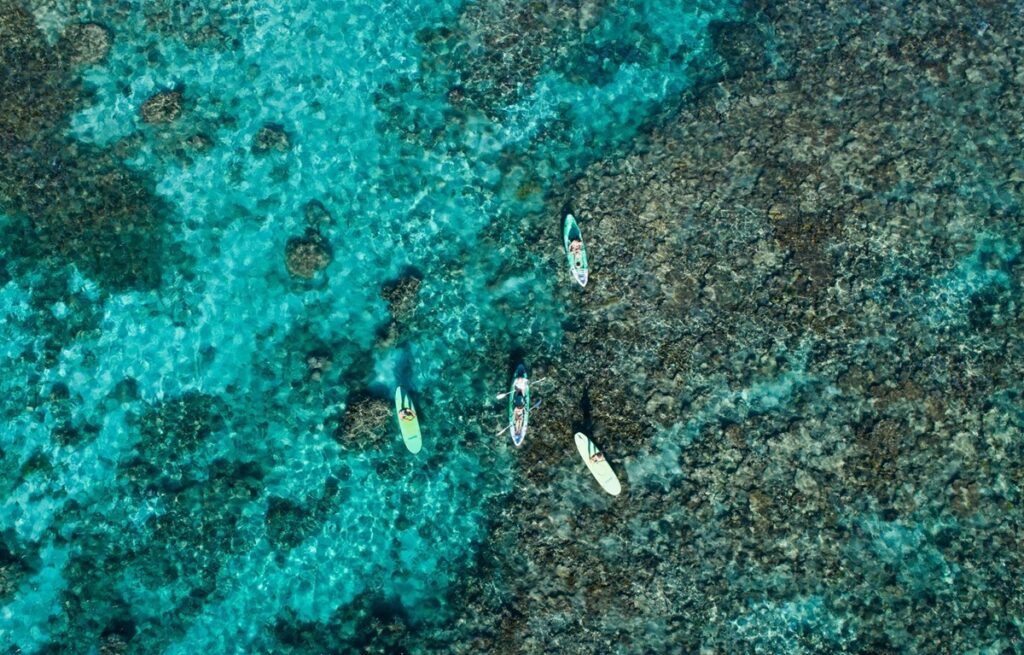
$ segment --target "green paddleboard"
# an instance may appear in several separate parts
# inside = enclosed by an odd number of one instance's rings
[[[411,453],[416,454],[422,449],[422,437],[418,420],[412,400],[399,385],[395,393],[395,403],[396,413],[402,437],[406,446]]]
[[[563,234],[564,246],[567,256],[571,275],[583,288],[587,284],[589,273],[589,268],[585,246],[580,229],[573,215],[569,213],[565,218]],[[576,253],[570,249],[571,244],[575,241],[579,243],[579,249]]]

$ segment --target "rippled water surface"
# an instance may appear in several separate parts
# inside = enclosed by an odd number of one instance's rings
[[[33,88],[11,93],[5,197],[0,360],[3,559],[0,646],[31,653],[49,645],[63,652],[275,652],[307,645],[302,627],[332,621],[331,638],[356,650],[379,617],[400,616],[409,628],[452,621],[450,586],[468,571],[487,530],[485,507],[516,487],[510,444],[491,436],[503,417],[492,396],[506,385],[514,358],[552,357],[561,350],[567,286],[554,229],[562,208],[548,199],[588,164],[627,148],[637,131],[720,66],[709,45],[708,23],[734,13],[733,3],[624,2],[600,5],[393,2],[142,3],[30,3],[13,7],[0,33],[8,66]],[[412,390],[421,409],[426,448],[415,458],[401,447],[387,400],[399,382]]]
[[[1024,653],[1024,510],[1024,220],[1024,46],[1018,2],[803,0],[480,0],[464,2],[0,0],[0,651],[7,653],[616,653],[972,653]],[[520,361],[530,368],[534,409],[522,448],[508,440],[505,392]],[[621,496],[604,494],[577,453],[573,434],[583,431],[601,448],[622,486]],[[562,244],[562,218],[578,217],[591,269],[586,290],[571,280]],[[402,443],[392,401],[398,384],[416,401],[424,449],[414,456]]]

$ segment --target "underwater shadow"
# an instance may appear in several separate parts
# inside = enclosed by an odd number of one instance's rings
[[[579,403],[581,420],[572,422],[572,429],[574,433],[578,432],[582,432],[593,440],[593,422],[592,405],[589,392],[589,386],[585,386]]]

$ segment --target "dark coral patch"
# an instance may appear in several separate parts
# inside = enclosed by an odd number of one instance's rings
[[[142,120],[147,123],[170,123],[179,117],[182,113],[184,100],[184,91],[181,87],[176,89],[160,91],[152,96],[143,103],[140,109]]]
[[[140,440],[131,455],[125,457],[120,464],[120,471],[127,475],[133,487],[142,490],[179,490],[195,482],[195,472],[188,466],[190,457],[215,433],[223,429],[229,416],[229,408],[218,398],[195,392],[189,392],[179,398],[168,401],[154,408],[140,418]]]
[[[71,500],[61,513],[58,524],[68,526],[53,538],[73,551],[63,574],[67,586],[61,598],[62,613],[50,626],[55,645],[73,642],[95,644],[112,652],[123,652],[143,632],[168,639],[181,632],[188,620],[200,610],[205,599],[215,592],[217,575],[225,560],[252,544],[239,530],[245,510],[261,494],[265,471],[255,464],[216,460],[197,477],[173,490],[129,486],[128,504],[112,512],[98,513]],[[120,592],[126,580],[154,591],[160,589],[174,609],[159,617],[137,618]],[[132,519],[138,508],[149,502],[160,511],[141,525]]]
[[[269,498],[265,521],[268,539],[275,548],[287,551],[317,533],[326,519],[348,496],[349,491],[339,486],[337,479],[332,477],[326,483],[322,494],[318,497],[309,497],[301,504],[285,498],[273,497]]]
[[[292,610],[285,610],[277,619],[272,629],[272,635],[277,642],[275,652],[294,654],[311,652],[332,653],[407,653],[412,631],[405,609],[399,600],[370,592],[364,592],[351,602],[336,610],[326,622],[304,621],[298,618]]]
[[[0,45],[9,73],[0,77],[0,97],[5,111],[0,112],[0,205],[5,212],[28,223],[27,236],[36,243],[36,255],[73,263],[110,288],[151,287],[159,283],[163,206],[147,178],[126,168],[111,152],[69,140],[63,134],[68,116],[81,105],[81,88],[73,62],[78,57],[95,57],[97,53],[61,54],[62,44],[50,48],[27,12],[14,6],[0,16]]]
[[[72,64],[90,65],[102,62],[107,56],[111,47],[112,37],[111,31],[101,24],[88,22],[73,24],[67,28],[61,38],[59,46],[69,59]]]
[[[0,603],[6,602],[18,589],[21,585],[37,568],[36,564],[31,557],[10,547],[6,542],[4,536],[0,534]],[[11,542],[14,536],[10,536]]]
[[[264,155],[273,152],[287,152],[291,147],[291,137],[287,130],[280,124],[272,123],[268,123],[261,127],[254,136],[251,148],[251,152],[256,155]]]
[[[388,428],[392,415],[391,405],[385,400],[366,393],[350,395],[345,412],[328,417],[327,423],[332,429],[335,440],[346,448],[361,450],[381,447],[389,435]]]
[[[285,260],[287,269],[292,276],[305,279],[312,279],[330,263],[333,257],[331,249],[326,240],[319,233],[308,229],[306,234],[302,237],[294,237],[288,240],[285,249]]]

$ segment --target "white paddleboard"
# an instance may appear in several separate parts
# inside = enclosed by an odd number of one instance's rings
[[[606,492],[614,496],[620,495],[621,490],[620,483],[611,467],[597,448],[587,436],[581,433],[576,433],[574,438],[578,451],[592,474]]]

